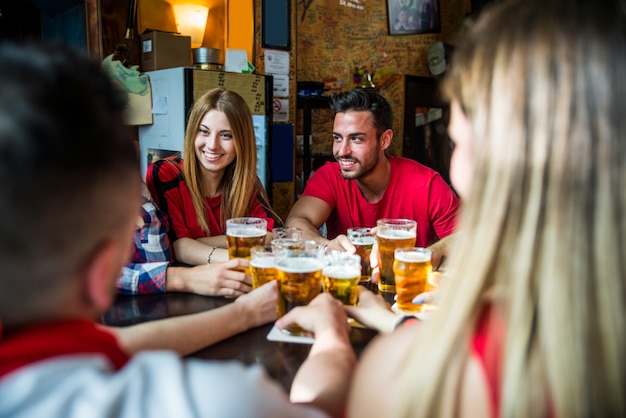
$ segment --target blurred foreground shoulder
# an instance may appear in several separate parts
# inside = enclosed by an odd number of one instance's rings
[[[348,402],[348,416],[354,418],[393,416],[393,407],[400,388],[400,376],[403,370],[404,359],[410,351],[420,327],[418,323],[401,327],[392,333],[379,336],[369,344],[362,356],[354,376],[353,383]]]

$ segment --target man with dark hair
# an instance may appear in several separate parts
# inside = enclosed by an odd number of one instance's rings
[[[180,358],[180,354],[196,351],[211,332],[219,333],[222,327],[211,326],[216,313],[236,323],[245,312],[239,305],[259,291],[277,292],[272,282],[219,309],[113,330],[96,324],[94,320],[109,307],[115,294],[115,282],[128,258],[140,205],[140,184],[136,150],[123,119],[124,99],[101,69],[100,64],[75,51],[57,46],[0,46],[0,238],[0,417],[67,417],[104,416],[139,417],[171,416],[182,417],[217,416],[319,417],[341,415],[356,359],[348,338],[347,320],[341,303],[324,293],[308,306],[292,310],[275,324],[282,329],[296,323],[315,334],[315,343],[293,382],[290,397],[258,365],[249,367],[236,362],[212,362]],[[151,346],[152,350],[133,355]]]
[[[333,152],[336,162],[330,162],[316,171],[307,184],[301,198],[294,204],[285,225],[302,228],[304,237],[326,243],[329,250],[355,251],[345,234],[349,227],[374,227],[379,218],[405,218],[417,221],[417,235],[416,246],[430,246],[433,251],[433,263],[437,263],[446,250],[446,240],[441,240],[452,234],[455,224],[455,217],[459,203],[458,198],[437,172],[412,160],[388,155],[384,152],[390,145],[393,137],[392,124],[392,110],[387,100],[372,90],[356,89],[331,96],[331,109],[336,112],[333,130]],[[327,237],[320,235],[319,228],[326,223]]]

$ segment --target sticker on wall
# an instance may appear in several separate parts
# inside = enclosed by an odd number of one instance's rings
[[[264,51],[265,69],[266,74],[289,74],[290,62],[290,57],[289,52],[269,50]]]
[[[273,74],[273,97],[289,97],[289,74]]]
[[[288,122],[289,118],[289,99],[274,99],[272,103],[273,113],[273,123],[282,122]]]

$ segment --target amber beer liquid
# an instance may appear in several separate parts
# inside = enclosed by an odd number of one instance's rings
[[[374,244],[376,240],[375,236],[371,234],[371,228],[349,228],[347,232],[347,236],[356,249],[355,254],[359,255],[361,259],[361,273],[360,282],[367,282],[371,280],[371,272],[370,255]]]
[[[257,228],[249,228],[247,229],[241,229],[234,232],[228,233],[226,237],[227,239],[229,255],[229,259],[238,258],[250,258],[250,251],[252,247],[259,245],[263,245],[265,241],[266,232]]]
[[[361,238],[353,242],[356,250],[355,253],[361,257],[361,264],[362,268],[361,272],[360,281],[367,281],[371,280],[371,274],[370,255],[376,238],[373,235],[370,239]]]
[[[251,253],[251,248],[255,246],[264,244],[267,231],[267,221],[261,218],[247,217],[235,218],[227,219],[226,224],[226,237],[229,255],[229,259],[238,258],[250,259]],[[236,269],[250,275],[249,269],[245,268]]]
[[[416,240],[416,222],[411,220],[397,219],[384,219],[377,221],[377,233],[378,251],[380,271],[379,290],[383,292],[395,292],[395,283],[393,269],[394,251],[399,248],[405,248],[414,247]]]
[[[330,293],[332,296],[340,301],[345,305],[356,305],[358,297],[358,286],[361,275],[360,270],[352,266],[346,265],[332,265],[324,267],[322,272],[323,278],[323,288],[324,292]]]
[[[432,268],[431,263],[431,253],[428,249],[420,248],[412,248],[410,249],[400,249],[395,251],[395,259],[393,263],[393,271],[395,275],[395,280],[397,299],[397,306],[401,311],[410,312],[418,312],[422,310],[422,305],[413,304],[412,300],[419,294],[427,291],[428,283]]]
[[[276,274],[273,257],[256,257],[252,256],[250,263],[250,274],[252,278],[252,284],[253,288],[257,288],[268,282],[272,281],[276,278]]]
[[[296,306],[305,306],[321,292],[321,284],[323,263],[320,259],[305,257],[295,257],[282,260],[276,266],[276,274],[278,282],[278,293],[277,316],[281,317]],[[289,330],[283,330],[292,335],[307,335],[306,331],[294,324]]]

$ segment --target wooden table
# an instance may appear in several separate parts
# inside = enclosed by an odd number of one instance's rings
[[[298,369],[305,359],[310,349],[310,345],[267,341],[266,336],[272,328],[272,323],[244,332],[192,354],[191,357],[214,360],[239,360],[247,364],[262,364],[268,373],[288,391]],[[220,297],[212,297],[181,293],[169,293],[160,295],[124,296],[119,294],[112,307],[101,318],[102,323],[115,326],[126,326],[147,321],[210,310],[232,302],[232,300]],[[355,353],[359,356],[364,348],[376,334],[375,331],[352,327],[350,337]]]

